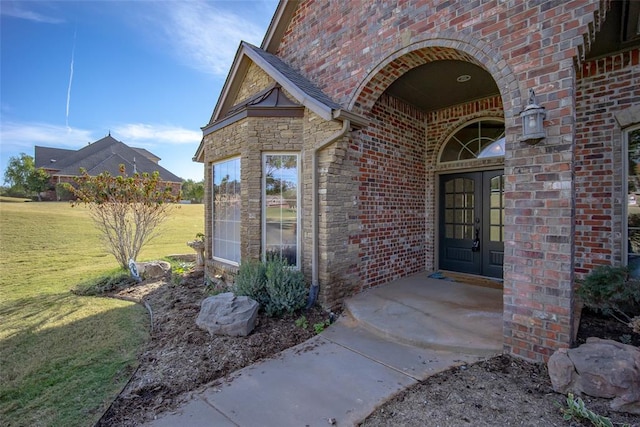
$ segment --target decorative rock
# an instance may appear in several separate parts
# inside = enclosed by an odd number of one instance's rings
[[[640,414],[640,351],[637,347],[620,343],[615,341],[596,338],[588,338],[586,343],[574,349],[561,349],[557,351],[549,358],[548,369],[553,389],[557,392],[565,394],[569,392],[580,393],[595,397],[612,398],[610,407],[616,411]]]
[[[139,275],[141,277],[144,279],[155,279],[162,278],[171,268],[170,262],[162,261],[152,261],[150,262],[144,262],[136,263]]]
[[[210,334],[217,335],[240,336],[247,336],[254,328],[259,306],[257,302],[250,298],[245,296],[235,296],[232,292],[228,292],[205,298],[202,303],[200,312],[196,320],[196,324],[202,329],[207,330]]]

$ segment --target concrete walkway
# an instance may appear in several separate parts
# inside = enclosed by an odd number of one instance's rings
[[[333,423],[339,426],[354,426],[396,393],[436,373],[457,365],[474,362],[502,352],[502,290],[429,278],[425,272],[362,293],[345,302],[345,314],[321,334],[297,346],[284,351],[275,358],[262,361],[238,371],[223,383],[194,394],[173,413],[164,414],[148,426],[157,427],[180,426],[185,427],[214,426],[326,426]]]

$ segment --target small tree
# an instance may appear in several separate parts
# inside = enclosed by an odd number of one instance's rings
[[[29,190],[37,195],[39,201],[43,200],[41,199],[41,193],[51,187],[50,182],[50,176],[43,168],[39,168],[32,171],[27,178],[27,187]]]
[[[35,168],[35,163],[34,158],[22,152],[19,156],[10,157],[7,167],[4,174],[4,182],[11,185],[10,194],[21,194],[29,196],[36,194],[40,201],[40,193],[48,188],[50,176],[41,168]]]
[[[182,182],[182,198],[189,200],[194,203],[202,203],[204,196],[204,181],[195,182],[191,179],[188,179]]]
[[[85,170],[81,170],[81,175],[75,179],[76,187],[69,185],[69,189],[77,199],[71,206],[83,203],[89,207],[90,214],[96,226],[100,231],[108,251],[114,255],[120,265],[126,269],[130,259],[136,259],[142,247],[158,235],[157,228],[167,217],[174,203],[179,201],[179,196],[174,196],[170,187],[161,188],[161,182],[157,171],[150,175],[146,173],[127,176],[124,165],[120,165],[120,176],[113,176],[106,172],[96,176],[90,176]]]

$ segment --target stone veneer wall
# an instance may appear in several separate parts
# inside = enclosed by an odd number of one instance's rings
[[[241,156],[241,259],[259,259],[262,245],[262,153],[266,151],[280,151],[301,152],[303,144],[302,130],[303,126],[301,118],[276,117],[248,117],[223,128],[205,137],[205,161],[206,168],[205,179],[210,183],[212,179],[212,163],[229,158]],[[205,197],[205,226],[208,248],[212,247],[211,235],[212,210],[211,185],[208,185]],[[209,252],[206,263],[208,275],[214,275],[224,272],[234,273],[236,268],[214,261]]]
[[[340,122],[324,120],[307,109],[303,118],[269,117],[248,117],[205,136],[205,179],[211,183],[212,163],[236,156],[241,156],[242,203],[241,224],[241,259],[259,259],[262,252],[262,157],[264,152],[291,152],[300,154],[301,186],[301,217],[302,271],[311,283],[312,241],[312,154],[315,147],[323,144],[340,133],[342,127]],[[320,249],[319,280],[321,284],[320,301],[330,307],[351,293],[358,276],[352,271],[357,262],[358,248],[349,242],[349,234],[353,226],[346,217],[355,218],[355,192],[349,184],[354,173],[342,167],[347,149],[348,137],[342,136],[318,153],[319,165],[319,245]],[[243,84],[234,103],[239,103],[272,84],[274,80],[252,63],[243,79]],[[237,268],[213,260],[209,250],[206,262],[208,275],[225,274],[230,281]],[[211,220],[212,216],[211,189],[210,184],[206,188],[205,226],[207,238],[207,247],[212,248]]]
[[[576,68],[606,12],[608,2],[593,0],[523,2],[518,0],[453,2],[446,0],[420,0],[399,4],[394,1],[356,2],[308,0],[299,5],[279,47],[278,56],[316,84],[333,99],[359,113],[372,116],[377,101],[392,82],[411,68],[437,59],[457,59],[476,63],[491,73],[501,91],[507,135],[504,167],[506,175],[504,309],[505,351],[528,359],[545,360],[555,349],[570,345],[574,325],[573,294],[574,207],[573,176],[576,106]],[[548,137],[538,145],[530,146],[517,141],[520,131],[519,112],[523,109],[529,88],[535,89],[539,103],[547,109],[546,129]],[[374,219],[364,216],[360,222]],[[376,232],[385,233],[381,226]]]
[[[640,49],[634,49],[626,52],[584,63],[578,73],[576,100],[576,156],[575,160],[576,204],[576,272],[582,276],[598,265],[620,264],[623,260],[623,207],[627,202],[627,185],[623,171],[623,130],[616,119],[616,114],[640,105]],[[640,117],[636,117],[635,124],[640,124]]]
[[[254,63],[251,61],[245,76],[241,87],[234,100],[233,105],[235,105],[249,98],[253,95],[265,89],[275,82],[274,80]]]

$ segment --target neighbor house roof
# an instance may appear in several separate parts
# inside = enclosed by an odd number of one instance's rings
[[[75,152],[75,150],[47,147],[35,146],[35,168],[54,169],[58,169],[57,163],[65,158]]]
[[[152,173],[158,170],[161,180],[169,182],[182,182],[181,178],[159,165],[154,160],[160,158],[145,150],[132,148],[109,135],[76,151],[58,149],[46,147],[36,147],[35,152],[36,156],[35,163],[45,168],[58,170],[53,175],[66,176],[78,176],[82,167],[91,175],[96,175],[105,172],[115,175],[120,175],[119,165],[124,163],[126,172],[130,175],[135,172],[142,173]],[[52,163],[47,157],[63,154],[61,158]],[[46,157],[41,158],[42,154]]]

